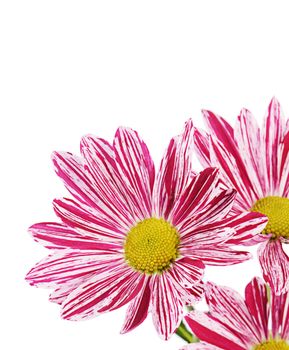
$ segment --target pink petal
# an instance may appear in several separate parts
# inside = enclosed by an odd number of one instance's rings
[[[152,193],[154,182],[155,171],[154,170],[154,165],[146,145],[139,137],[136,132],[128,128],[119,128],[116,133],[113,148],[114,146],[115,155],[119,173],[126,185],[126,189],[133,201],[133,203],[139,211],[139,217],[143,218],[146,217],[150,217],[152,212]]]
[[[194,343],[186,345],[179,350],[221,350],[221,348],[217,347],[207,343],[203,342],[197,342],[199,343]]]
[[[219,116],[208,110],[202,110],[202,111],[205,121],[210,129],[211,129],[219,140],[227,147],[232,147],[232,143],[234,139],[234,131],[230,124],[223,118]]]
[[[155,275],[152,281],[152,310],[153,322],[157,331],[161,337],[165,340],[169,339],[178,327],[182,319],[183,313],[183,304],[180,297],[177,292],[173,284],[168,277],[164,273],[159,275]]]
[[[283,250],[280,240],[270,241],[264,243],[260,246],[258,251],[259,259],[263,272],[263,277],[269,284],[272,290],[277,294],[283,293],[287,291],[289,286],[289,258]]]
[[[210,310],[210,314],[214,319],[218,320],[227,327],[240,334],[241,337],[246,341],[256,344],[263,340],[259,336],[259,331],[256,327],[253,321],[250,313],[243,298],[231,288],[218,286],[212,283],[207,283],[206,298]]]
[[[205,170],[201,171],[198,175],[194,176],[190,183],[185,190],[174,206],[171,216],[173,220],[173,224],[177,225],[188,219],[189,214],[191,216],[197,212],[201,208],[206,205],[211,198],[212,192],[216,191],[216,185],[218,181],[218,170],[214,168],[206,168]]]
[[[237,264],[241,263],[252,258],[252,256],[249,252],[241,251],[236,251],[227,246],[218,246],[212,247],[208,244],[208,248],[198,249],[182,249],[182,253],[187,255],[194,259],[198,259],[202,261],[206,265],[219,266],[223,266]]]
[[[211,165],[210,156],[210,152],[209,135],[204,131],[200,129],[194,128],[194,140],[195,150],[197,155],[200,162],[204,168],[212,166]]]
[[[95,272],[91,273],[75,279],[69,282],[63,284],[52,292],[49,297],[49,301],[56,303],[61,305],[68,296],[71,293],[82,284],[87,281],[93,277]]]
[[[160,216],[167,219],[174,203],[179,197],[186,187],[189,179],[192,173],[192,159],[193,155],[192,130],[193,127],[191,119],[186,124],[183,134],[172,139],[163,157],[157,177],[154,189],[154,211],[156,216]]]
[[[260,234],[266,226],[268,221],[268,218],[262,214],[255,212],[242,212],[241,214],[232,216],[228,218],[223,219],[221,223],[222,227],[227,227],[231,228],[235,230],[235,234],[226,242],[229,244],[238,245],[242,244],[247,246],[256,244],[262,242],[268,238],[264,235]]]
[[[259,333],[259,338],[263,340],[268,338],[268,325],[269,309],[269,305],[267,295],[267,289],[265,283],[259,278],[255,277],[246,287],[245,292],[245,301],[248,309],[253,318],[255,325],[256,329]]]
[[[30,270],[25,279],[33,286],[58,287],[58,286],[82,277],[86,275],[109,266],[110,269],[115,265],[117,265],[121,259],[118,255],[110,253],[106,251],[75,251],[67,249],[59,251],[45,258],[35,265],[35,267]]]
[[[216,222],[216,223],[193,228],[193,229],[182,236],[180,244],[180,253],[185,255],[188,250],[189,254],[191,250],[194,250],[207,248],[211,249],[212,247],[217,245],[221,245],[228,241],[235,233],[234,229],[230,227],[222,227],[222,222]]]
[[[145,320],[147,316],[151,298],[151,294],[150,290],[149,281],[147,281],[144,285],[142,289],[139,293],[130,303],[126,312],[125,322],[124,323],[121,330],[121,334],[127,333],[135,328],[141,324]]]
[[[126,230],[130,225],[126,216],[121,216],[117,210],[111,206],[107,206],[102,197],[102,193],[98,191],[96,183],[85,163],[83,159],[69,153],[64,152],[60,153],[54,152],[52,158],[57,174],[63,180],[65,185],[77,200],[97,211],[100,215],[105,216],[108,221],[112,224],[118,222]]]
[[[289,337],[289,293],[287,292],[277,295],[273,292],[272,293],[272,304],[271,308],[272,316],[272,333],[273,337],[280,337],[283,339],[288,339]]]
[[[251,245],[268,240],[268,236],[259,233],[264,229],[268,221],[267,217],[262,214],[255,212],[244,212],[240,214],[228,217],[219,221],[204,224],[203,226],[197,226],[185,234],[182,232],[181,247],[186,250],[196,248],[201,248],[209,244],[220,244],[225,242],[231,245],[237,245],[241,244],[246,245]]]
[[[204,341],[209,344],[220,348],[226,350],[247,350],[247,347],[238,336],[238,334],[231,330],[227,328],[221,323],[216,320],[214,320],[211,316],[199,311],[193,311],[184,318],[193,332],[201,341]]]
[[[198,260],[191,259],[190,257],[183,257],[175,262],[172,268],[167,272],[174,280],[177,284],[183,288],[191,288],[202,280],[204,274],[204,270],[205,266],[202,261]]]
[[[182,301],[185,305],[193,305],[202,299],[205,289],[204,283],[202,281],[205,266],[204,266],[203,262],[188,257],[184,257],[176,261],[174,265],[171,269],[167,271],[167,275],[170,277],[175,289],[177,290],[181,297]]]
[[[248,174],[238,147],[234,138],[234,132],[232,127],[222,118],[209,111],[203,111],[205,119],[210,129],[211,129],[215,136],[211,138],[211,146],[210,153],[212,166],[219,166],[222,170],[222,174],[228,181],[227,185],[236,189],[241,197],[244,199],[246,204],[250,206],[244,209],[250,208],[252,201],[255,202],[257,195],[251,182],[249,173]]]
[[[278,191],[279,183],[278,169],[280,158],[280,153],[279,146],[283,137],[283,134],[285,127],[281,110],[280,105],[277,99],[273,98],[269,106],[268,110],[268,114],[265,120],[264,131],[264,137],[266,149],[265,151],[266,159],[266,164],[268,180],[269,187],[267,195],[274,195],[275,191]]]
[[[101,216],[97,211],[92,208],[88,207],[83,204],[81,205],[74,201],[69,199],[61,199],[63,200],[57,199],[53,200],[54,209],[56,213],[64,223],[81,234],[88,236],[92,238],[102,240],[112,244],[121,245],[126,233],[125,229],[116,221],[115,223],[111,223],[105,216]]]
[[[252,186],[249,180],[247,172],[243,164],[237,164],[241,162],[240,155],[232,154],[232,148],[226,148],[219,140],[212,136],[210,139],[210,148],[211,162],[212,166],[215,166],[220,168],[221,175],[224,182],[229,188],[235,188],[238,193],[236,197],[237,204],[244,210],[249,210],[255,202],[257,198],[256,194],[252,192]]]
[[[201,281],[199,283],[192,286],[193,287],[185,288],[178,288],[180,294],[182,298],[182,302],[186,305],[192,306],[193,305],[201,301],[204,295],[205,289],[205,283]]]
[[[117,211],[125,219],[127,224],[131,226],[137,221],[137,215],[134,208],[133,201],[130,199],[122,178],[118,171],[115,159],[114,149],[108,142],[100,138],[95,137],[92,135],[87,135],[81,139],[81,150],[91,174],[95,181],[95,189],[107,207],[113,212]]]
[[[280,196],[285,197],[289,197],[289,132],[287,132],[284,137],[279,146],[280,150],[280,153],[282,153],[282,156],[280,156],[281,160],[280,168],[279,173],[279,190],[278,192]]]
[[[181,236],[193,227],[201,224],[202,220],[206,220],[206,222],[214,221],[218,217],[222,218],[230,210],[235,194],[234,190],[226,191],[220,191],[217,186],[218,180],[218,170],[213,168],[207,168],[195,176],[181,196],[176,202],[170,216],[172,222],[179,230]]]
[[[265,151],[264,145],[264,141],[261,136],[261,132],[257,122],[250,112],[250,111],[243,109],[240,114],[238,118],[236,127],[234,135],[239,151],[242,156],[242,159],[246,167],[246,170],[249,174],[252,185],[257,196],[259,198],[265,197],[268,192],[268,185],[266,173],[266,166],[264,153]]]
[[[186,217],[184,216],[179,217],[180,222],[172,221],[178,229],[181,237],[184,239],[191,236],[191,233],[195,231],[200,227],[200,230],[204,226],[221,220],[231,211],[235,196],[236,193],[235,190],[230,190],[220,191],[215,188],[215,190],[207,201],[200,202],[200,207],[190,212],[190,208],[189,197],[183,198],[185,202],[183,206],[186,210]],[[194,204],[194,199],[190,197],[190,198]],[[186,209],[186,204],[188,205]]]
[[[71,293],[62,305],[62,316],[64,319],[75,320],[82,320],[91,318],[102,312],[111,311],[124,305],[133,299],[139,293],[143,286],[145,279],[145,275],[137,273],[124,263],[119,263],[115,267],[108,270],[104,273],[97,275],[87,282],[79,286],[76,290]]]
[[[65,225],[60,223],[48,222],[38,223],[31,226],[29,230],[35,240],[43,245],[47,248],[52,249],[63,249],[67,248],[85,250],[113,249],[117,249],[119,247],[114,245],[101,242],[84,233],[81,234],[75,230],[71,229]]]
[[[63,181],[68,190],[69,190],[76,199],[93,207],[95,207],[95,203],[99,202],[99,198],[96,192],[94,187],[94,183],[93,179],[91,175],[85,168],[85,164],[83,159],[77,156],[67,152],[54,152],[52,155],[52,160],[54,164],[56,173]]]

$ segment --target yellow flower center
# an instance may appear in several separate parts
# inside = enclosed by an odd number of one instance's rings
[[[170,266],[178,256],[178,248],[180,241],[178,231],[168,222],[163,219],[149,218],[140,222],[128,232],[124,247],[125,254],[125,258],[128,264],[138,271],[150,274],[162,272],[170,267]]]
[[[280,340],[272,339],[257,345],[253,347],[253,350],[289,350],[289,346],[285,340]]]
[[[275,239],[280,237],[289,238],[289,199],[287,198],[275,196],[268,196],[257,201],[251,209],[250,211],[259,212],[267,216],[269,220],[265,228],[262,232],[264,234],[272,234],[272,238]]]

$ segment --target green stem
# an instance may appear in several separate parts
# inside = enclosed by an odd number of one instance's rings
[[[181,323],[177,330],[176,329],[176,334],[184,340],[189,343],[192,343],[199,342],[199,339],[190,332],[187,328],[183,322],[181,322]]]

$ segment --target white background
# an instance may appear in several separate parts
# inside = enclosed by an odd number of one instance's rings
[[[51,205],[53,198],[68,194],[52,170],[50,155],[53,150],[64,150],[78,153],[79,138],[89,132],[110,140],[119,125],[130,126],[138,130],[148,145],[157,163],[171,136],[180,132],[186,119],[192,117],[196,125],[202,125],[200,108],[208,108],[224,116],[233,123],[241,107],[246,106],[261,120],[273,94],[281,101],[284,111],[289,115],[289,61],[288,40],[289,26],[287,1],[148,1],[95,1],[24,1],[2,0],[0,4],[0,43],[1,197],[1,238],[0,242],[1,276],[1,348],[10,349],[177,349],[184,343],[176,337],[167,342],[161,341],[154,330],[150,318],[134,332],[123,336],[119,335],[125,309],[103,315],[91,321],[75,323],[61,320],[59,316],[59,306],[48,302],[49,291],[30,287],[24,281],[25,273],[48,252],[32,240],[26,232],[28,226],[36,222],[55,219]],[[230,285],[241,291],[252,276],[259,273],[257,259],[235,267],[207,269],[207,278],[219,283]]]

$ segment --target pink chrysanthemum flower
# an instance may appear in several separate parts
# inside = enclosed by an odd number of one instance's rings
[[[54,210],[63,223],[41,223],[33,225],[30,230],[35,240],[54,250],[52,254],[39,263],[28,273],[27,278],[31,285],[56,288],[49,299],[62,305],[62,317],[71,320],[88,319],[101,313],[114,310],[130,302],[122,332],[127,332],[142,323],[150,309],[157,332],[165,339],[169,338],[181,322],[184,304],[192,304],[201,297],[203,291],[202,280],[205,264],[228,265],[242,262],[251,256],[246,252],[234,251],[231,246],[251,239],[266,226],[267,218],[259,213],[243,213],[226,219],[227,214],[231,209],[235,195],[235,190],[221,190],[218,186],[218,170],[209,168],[196,175],[192,175],[192,124],[189,120],[183,134],[172,139],[165,154],[156,177],[153,162],[146,146],[134,130],[122,128],[117,130],[113,145],[102,139],[91,136],[84,137],[81,143],[82,159],[70,153],[54,153],[53,160],[57,173],[75,199],[59,199],[54,201]]]
[[[209,308],[209,313],[194,311],[185,317],[188,324],[194,333],[202,341],[199,343],[191,344],[184,347],[183,350],[289,350],[289,296],[288,292],[280,295],[272,294],[269,299],[269,290],[260,278],[255,278],[246,286],[245,293],[245,299],[238,293],[231,288],[218,286],[212,283],[207,283],[206,297]]]
[[[248,210],[263,213],[270,219],[262,235],[264,241],[259,248],[259,257],[264,277],[277,294],[289,289],[289,259],[283,250],[282,243],[288,243],[289,235],[289,120],[284,121],[279,104],[276,99],[272,99],[265,119],[264,128],[261,130],[249,110],[243,109],[238,117],[236,125],[234,129],[222,118],[209,111],[204,111],[204,116],[212,135],[207,134],[200,130],[195,130],[195,143],[198,155],[204,167],[215,166],[220,168],[222,181],[229,187],[237,190],[236,200],[232,210],[236,214]]]

